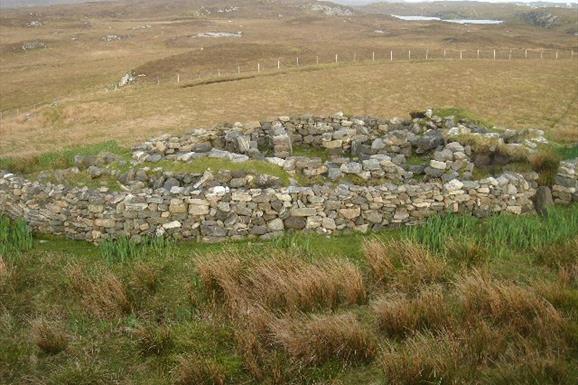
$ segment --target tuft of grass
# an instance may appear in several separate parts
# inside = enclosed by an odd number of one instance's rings
[[[149,256],[165,256],[172,253],[175,245],[173,241],[162,237],[147,237],[137,240],[124,236],[116,239],[107,239],[99,244],[99,250],[101,255],[109,264],[120,263],[127,263],[140,257]]]
[[[539,174],[538,184],[544,186],[552,186],[554,183],[562,157],[553,148],[541,148],[538,152],[531,154],[528,158],[533,170]]]
[[[146,355],[155,355],[160,356],[168,353],[175,345],[171,328],[165,325],[147,324],[138,327],[134,333],[136,337],[141,354]]]
[[[26,222],[23,220],[12,221],[7,217],[0,215],[0,254],[6,254],[14,252],[26,251],[31,249],[33,245],[33,240],[32,233]]]
[[[139,262],[134,267],[132,274],[131,286],[143,292],[154,292],[158,289],[159,285],[159,271],[157,267],[149,263],[145,263]]]
[[[555,269],[568,268],[573,266],[578,263],[578,234],[575,238],[570,240],[545,246],[536,251],[536,261],[539,263]]]
[[[401,347],[397,348],[391,345],[381,356],[380,361],[388,383],[399,385],[457,383],[457,372],[464,363],[459,361],[460,356],[459,345],[454,336],[447,332],[436,335],[429,332],[417,334],[406,341]]]
[[[446,261],[439,256],[432,254],[427,248],[404,239],[390,239],[386,241],[381,241],[377,239],[373,239],[364,243],[366,261],[370,267],[374,280],[406,291],[414,290],[420,287],[434,282],[443,281],[446,273]]]
[[[306,365],[318,364],[336,359],[347,365],[368,362],[375,356],[377,349],[374,338],[368,330],[364,328],[354,315],[350,313],[333,315],[315,316],[304,319],[282,319],[272,323],[271,328],[274,341],[285,349],[291,357],[301,361]]]
[[[179,359],[179,363],[174,371],[175,381],[175,385],[224,385],[226,380],[226,373],[223,367],[218,363],[213,360],[203,358],[194,356],[184,356]]]
[[[210,295],[222,299],[233,309],[243,308],[252,303],[271,309],[278,309],[287,311],[308,310],[327,307],[334,308],[341,304],[356,304],[365,302],[366,294],[361,271],[351,263],[338,260],[329,259],[311,263],[290,255],[255,261],[243,260],[228,253],[215,256],[207,257],[197,260],[197,270],[205,288]]]
[[[69,340],[68,335],[63,331],[62,327],[53,322],[50,322],[42,318],[34,320],[31,324],[31,334],[34,344],[43,352],[49,354],[56,354],[62,352],[67,348]]]
[[[446,245],[446,250],[445,255],[454,262],[457,266],[464,266],[468,268],[479,266],[484,264],[491,259],[491,254],[488,248],[475,239],[461,239],[451,238]]]
[[[456,285],[464,311],[465,317],[475,319],[481,317],[488,318],[496,322],[515,328],[516,332],[525,335],[534,334],[540,338],[546,339],[555,344],[556,336],[563,327],[564,320],[561,314],[545,299],[538,294],[535,290],[510,283],[496,281],[475,270],[473,273],[461,277]]]
[[[372,306],[373,311],[376,316],[379,329],[385,332],[391,337],[404,337],[417,331],[429,330],[441,327],[450,323],[452,318],[451,312],[442,290],[440,287],[430,287],[421,291],[413,298],[409,298],[405,295],[397,295],[378,299]]]
[[[71,286],[81,297],[82,303],[86,311],[101,319],[109,319],[117,317],[130,312],[132,307],[124,285],[111,271],[103,271],[93,277],[88,276],[78,265],[73,265],[68,268],[68,278]]]

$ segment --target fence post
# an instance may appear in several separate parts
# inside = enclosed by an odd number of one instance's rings
[[[477,59],[481,58],[480,57],[480,51],[481,50],[477,49]]]
[[[180,84],[180,75],[181,74],[177,73],[177,84]]]
[[[558,50],[556,50],[555,57],[556,61],[558,58]]]
[[[574,56],[574,51],[572,48],[571,53],[571,58],[575,57]]]
[[[296,65],[299,66],[299,57],[297,57],[296,60]]]
[[[446,58],[446,50],[444,47],[443,52],[443,58]]]
[[[544,49],[541,49],[540,54],[540,59],[542,60],[543,59],[543,55]]]
[[[277,63],[277,70],[280,70],[280,58],[278,58]]]
[[[525,49],[524,54],[524,58],[527,59],[528,57],[528,49]]]
[[[430,49],[426,48],[425,59],[427,62],[429,55],[429,50]]]
[[[257,68],[258,74],[260,72],[261,68],[260,63],[257,63]]]
[[[408,60],[411,60],[411,49],[408,49]]]
[[[157,76],[157,85],[160,85],[160,78],[161,77]]]
[[[221,72],[219,69],[217,72],[217,76],[220,77],[221,77]]]
[[[463,50],[460,50],[460,60],[464,59],[463,58]]]
[[[494,48],[493,53],[493,59],[495,62],[496,58],[496,51]]]
[[[338,61],[338,54],[336,54],[335,57],[335,62],[337,65]]]
[[[393,50],[390,50],[390,61],[393,61]]]
[[[375,62],[375,51],[373,51],[372,54],[372,62]]]

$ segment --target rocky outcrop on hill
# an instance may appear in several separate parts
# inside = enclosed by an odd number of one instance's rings
[[[559,24],[559,17],[551,14],[545,10],[535,10],[528,12],[521,15],[521,18],[530,24],[536,26],[544,28],[551,28]]]

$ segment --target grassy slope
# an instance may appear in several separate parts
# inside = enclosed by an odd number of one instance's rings
[[[354,234],[331,238],[309,235],[291,235],[270,243],[244,242],[226,245],[158,244],[125,253],[127,244],[99,249],[81,242],[36,239],[31,248],[20,228],[16,231],[21,252],[5,251],[0,263],[0,375],[12,384],[100,384],[110,383],[159,384],[182,383],[207,384],[274,383],[382,383],[385,374],[396,384],[414,384],[417,378],[443,384],[447,381],[522,384],[569,384],[576,374],[577,360],[575,323],[578,319],[577,242],[577,207],[556,211],[547,223],[532,217],[498,217],[486,222],[455,216],[433,219],[427,226],[409,231],[387,231],[370,238]],[[473,357],[453,344],[459,341],[492,361],[470,362]],[[245,318],[242,306],[258,306],[266,310]],[[463,304],[460,296],[477,295],[478,308]],[[269,325],[274,338],[270,343],[259,325]],[[247,267],[239,271],[246,279],[235,281],[238,262]],[[451,366],[456,354],[464,354],[457,369]],[[492,308],[483,308],[484,301],[493,301]],[[469,333],[478,339],[464,343]],[[432,255],[418,245],[430,246]],[[395,239],[409,239],[412,243],[400,243]],[[493,278],[481,282],[479,274]],[[488,291],[474,294],[475,287]],[[3,222],[0,237],[7,227]]]
[[[336,67],[323,67],[317,71],[301,71],[187,88],[178,88],[174,85],[143,86],[110,93],[98,93],[64,101],[57,107],[46,107],[33,114],[28,120],[8,118],[3,121],[0,153],[6,155],[15,153],[30,154],[76,144],[100,142],[104,137],[130,143],[165,132],[181,132],[191,127],[210,126],[221,121],[246,121],[284,114],[345,112],[389,117],[406,115],[408,111],[434,106],[460,106],[503,127],[541,127],[554,139],[574,141],[578,140],[578,110],[575,106],[578,79],[574,74],[578,62],[563,61],[525,62],[497,62],[453,61],[455,62],[401,63]]]

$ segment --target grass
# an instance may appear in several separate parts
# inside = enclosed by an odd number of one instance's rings
[[[455,107],[446,107],[442,108],[437,108],[433,110],[434,114],[443,118],[447,118],[452,117],[456,123],[462,121],[469,121],[474,123],[484,128],[488,129],[492,129],[496,126],[490,122],[484,120],[474,113],[463,108]]]
[[[479,245],[491,245],[493,254],[501,254],[509,249],[522,250],[529,250],[541,248],[549,244],[561,242],[572,238],[578,231],[578,212],[575,205],[568,209],[552,208],[547,218],[543,219],[530,215],[518,216],[507,214],[500,214],[481,221],[472,216],[450,214],[432,217],[427,220],[424,226],[412,227],[404,230],[409,238],[426,246],[433,251],[442,253],[447,252],[452,245],[450,241],[454,240],[458,242],[475,241]]]
[[[287,351],[289,355],[305,364],[317,364],[336,359],[346,364],[362,363],[369,361],[376,355],[377,349],[374,338],[360,323],[353,314],[341,314],[337,315],[319,316],[303,320],[286,319],[275,321],[271,327],[274,341]]]
[[[287,235],[273,242],[240,242],[223,245],[206,245],[187,242],[170,244],[126,241],[104,247],[57,239],[36,240],[25,253],[11,249],[0,262],[0,374],[10,383],[112,383],[205,384],[267,383],[288,384],[337,383],[349,384],[385,381],[392,384],[445,383],[571,384],[577,373],[576,331],[578,295],[576,206],[553,209],[549,219],[531,216],[497,216],[483,220],[461,215],[442,216],[418,228],[390,230],[367,237],[357,234],[331,238],[305,234]]]
[[[297,115],[304,113],[330,114],[338,110],[383,117],[406,116],[408,111],[439,105],[454,105],[483,117],[501,127],[519,128],[534,127],[544,128],[551,137],[559,141],[576,141],[575,110],[565,110],[561,101],[573,98],[573,62],[494,63],[450,61],[452,62],[401,63],[331,67],[315,72],[299,71],[272,77],[260,77],[239,81],[213,84],[187,89],[171,84],[145,86],[104,94],[89,94],[63,102],[66,116],[57,128],[34,117],[24,121],[8,118],[4,119],[0,152],[5,156],[15,155],[14,147],[24,154],[38,153],[40,149],[58,149],[68,144],[96,143],[106,137],[124,144],[132,144],[157,134],[185,132],[191,126],[211,127],[222,121],[245,121],[262,119],[268,116]],[[504,110],[495,110],[495,102],[508,104],[511,108]],[[416,84],[425,85],[424,93],[414,93]],[[223,110],[213,109],[215,105],[224,106]],[[92,120],[87,122],[85,115],[90,115]],[[395,92],[383,93],[384,88]],[[332,95],[322,99],[318,95]],[[228,95],[238,95],[234,100]],[[520,95],[514,100],[512,94]]]
[[[0,215],[0,255],[6,255],[10,253],[25,251],[31,249],[33,243],[32,234],[25,221],[23,220],[12,221],[7,217]]]
[[[310,158],[320,158],[324,162],[330,159],[330,154],[328,150],[324,148],[309,146],[305,145],[293,146],[293,156],[302,156]]]
[[[556,148],[556,151],[561,158],[564,159],[573,159],[578,158],[578,145],[569,145],[567,146],[560,146]]]
[[[12,172],[16,172],[24,174],[29,174],[45,170],[63,169],[75,166],[74,158],[78,155],[87,156],[95,156],[102,152],[109,152],[123,157],[129,160],[131,155],[130,150],[121,146],[115,141],[108,141],[90,145],[81,145],[68,148],[53,152],[49,152],[35,156],[16,158],[17,157],[7,158],[0,158],[0,169],[4,169]]]
[[[167,239],[160,237],[135,240],[126,237],[122,237],[114,240],[105,240],[99,244],[99,249],[102,256],[108,263],[125,263],[136,260],[139,256],[147,255],[160,256],[167,253],[170,253],[174,243]]]
[[[163,160],[156,163],[144,163],[142,167],[152,167],[150,168],[160,167],[166,171],[171,171],[177,173],[202,173],[208,170],[215,172],[222,170],[237,171],[242,171],[256,175],[267,175],[279,178],[284,185],[289,185],[289,175],[280,167],[266,161],[256,160],[251,160],[243,162],[235,162],[223,159],[209,158],[192,160],[191,162],[176,162]]]

